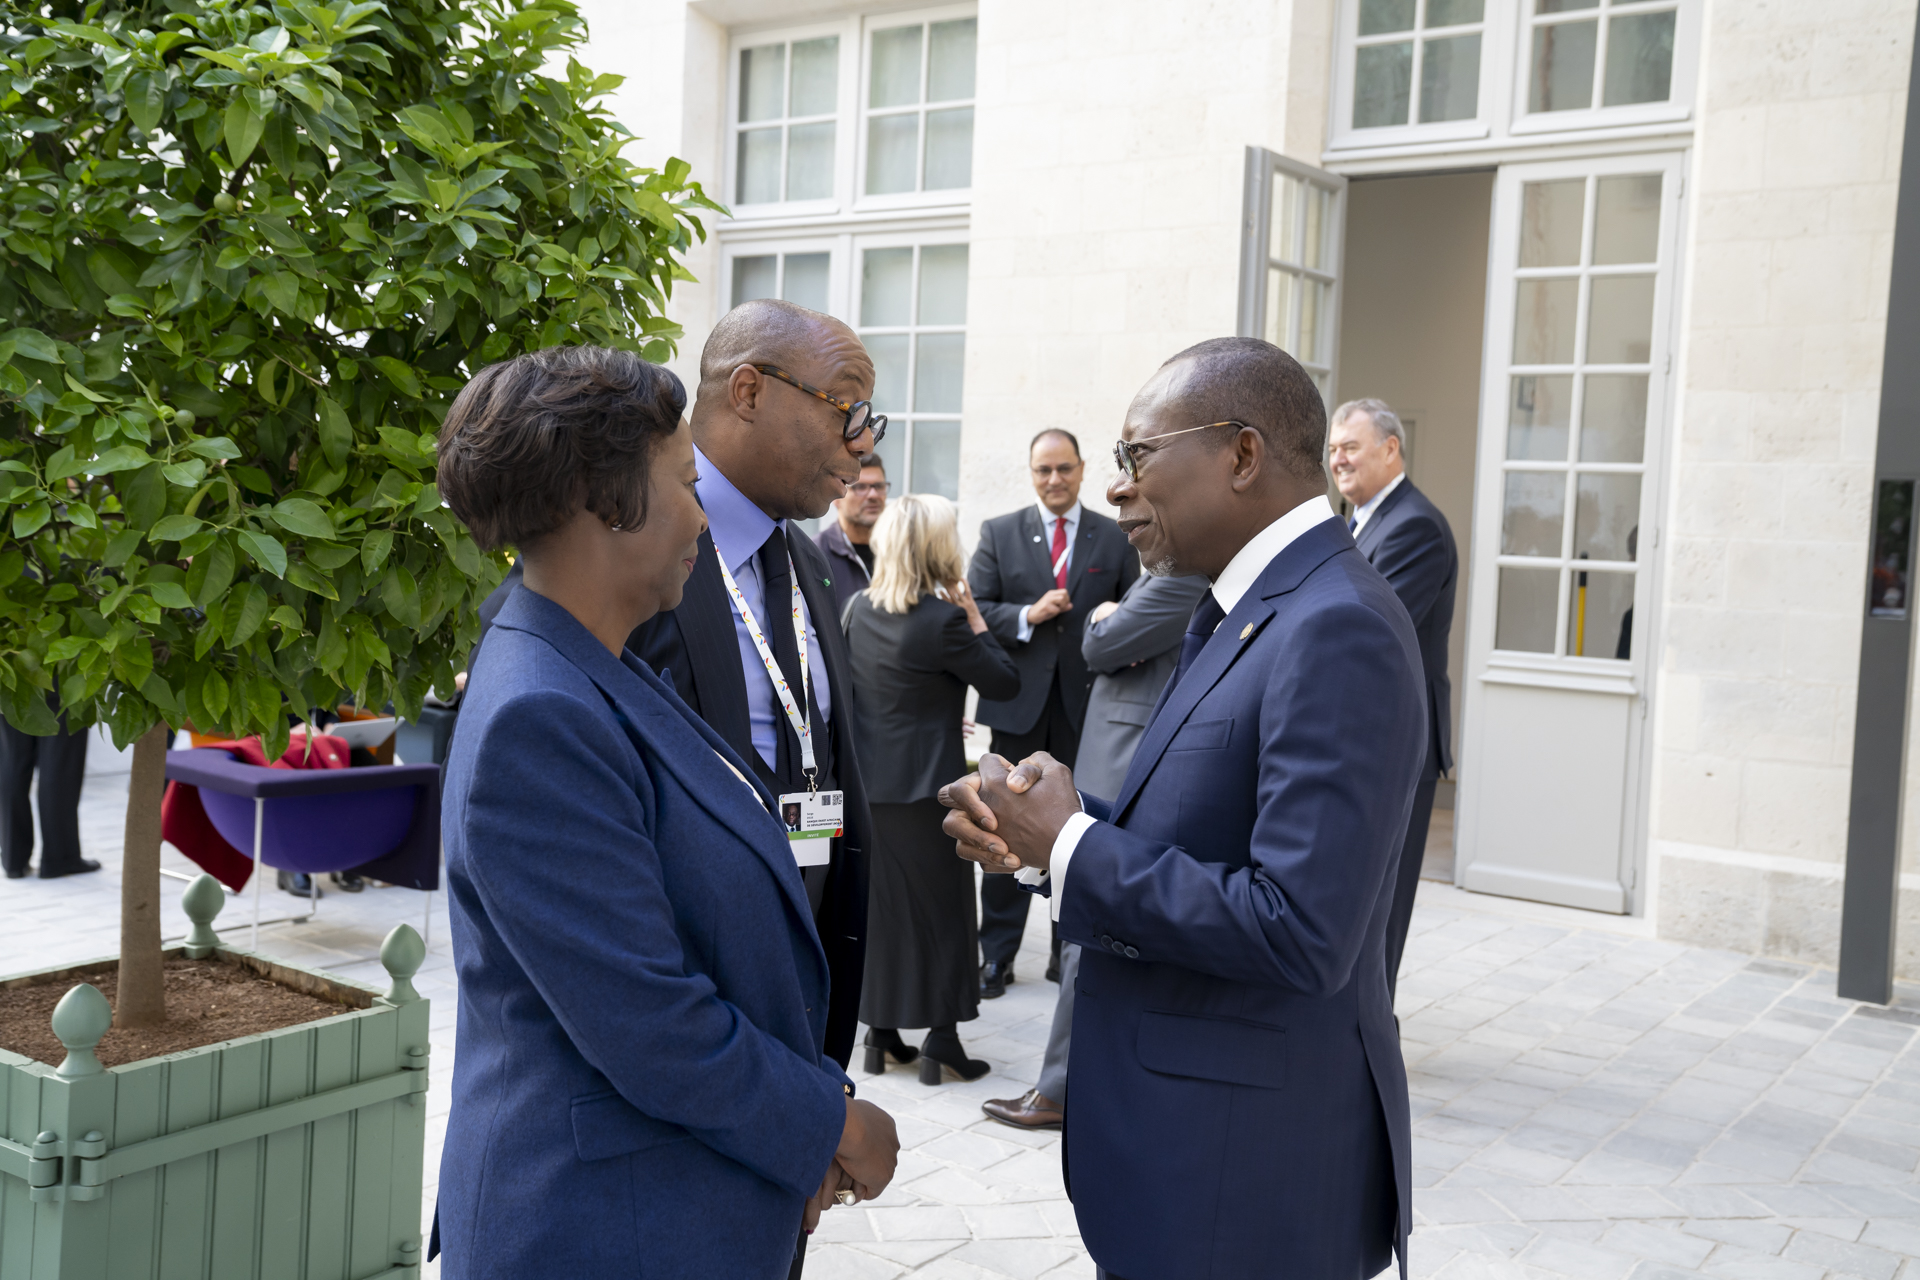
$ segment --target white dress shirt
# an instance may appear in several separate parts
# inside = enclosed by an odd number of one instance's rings
[[[1303,533],[1337,515],[1325,495],[1319,495],[1295,507],[1250,539],[1233,557],[1212,584],[1212,595],[1224,614],[1231,613],[1272,561]],[[1025,866],[1015,873],[1020,882],[1034,886],[1050,878],[1052,885],[1048,908],[1053,921],[1059,921],[1067,868],[1082,837],[1095,820],[1083,810],[1071,816],[1057,835],[1050,857],[1050,872]]]
[[[1357,538],[1368,522],[1388,495],[1392,493],[1406,478],[1406,474],[1403,470],[1384,486],[1371,498],[1355,510],[1353,514],[1354,524],[1351,532]]]
[[[1082,506],[1077,500],[1064,517],[1066,521],[1066,570],[1071,571],[1073,552],[1082,513]],[[1043,521],[1043,534],[1041,542],[1051,565],[1053,559],[1052,548],[1053,534],[1057,521],[1062,518],[1049,510],[1043,504],[1036,504]],[[1033,631],[1033,625],[1029,620],[1030,604],[1020,611],[1016,638],[1021,644],[1030,641]]]

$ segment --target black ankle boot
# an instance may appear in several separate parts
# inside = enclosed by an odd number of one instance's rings
[[[920,1082],[924,1085],[937,1085],[943,1082],[945,1072],[951,1072],[962,1081],[969,1082],[982,1078],[991,1071],[990,1064],[983,1060],[968,1058],[958,1038],[956,1029],[952,1025],[931,1030],[920,1047]]]
[[[870,1028],[864,1040],[865,1049],[864,1068],[868,1074],[880,1074],[886,1070],[888,1057],[901,1064],[911,1063],[919,1056],[920,1050],[905,1043],[896,1029]]]

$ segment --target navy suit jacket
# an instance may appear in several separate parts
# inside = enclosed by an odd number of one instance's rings
[[[1385,1267],[1410,1228],[1410,1123],[1406,1079],[1388,996],[1383,934],[1427,730],[1419,655],[1405,611],[1336,519],[1305,532],[1272,561],[1160,704],[1112,805],[1086,800],[1097,822],[1083,834],[1064,879],[1059,934],[1084,947],[1077,986],[1065,1140],[1068,1184],[1084,1240],[1097,1263],[1117,1275],[1168,1280],[1284,1275],[1290,1280],[1366,1280]]]
[[[1410,615],[1420,650],[1427,692],[1432,756],[1427,766],[1435,776],[1452,768],[1451,703],[1448,650],[1458,577],[1458,555],[1450,526],[1442,512],[1407,478],[1387,495],[1359,533],[1356,545],[1393,588]]]
[[[524,588],[504,602],[483,648],[458,721],[444,795],[444,829],[460,1002],[451,1109],[439,1183],[439,1233],[445,1278],[784,1276],[793,1254],[804,1198],[818,1188],[844,1129],[846,1076],[821,1051],[828,1006],[828,969],[783,826],[770,813],[745,764],[630,652],[615,658],[562,607]]]
[[[979,722],[1007,734],[1031,732],[1045,711],[1049,691],[1057,672],[1064,709],[1076,730],[1082,726],[1094,677],[1081,651],[1084,621],[1100,603],[1119,600],[1142,572],[1139,557],[1113,519],[1089,510],[1083,503],[1066,583],[1074,608],[1034,627],[1027,643],[1018,641],[1020,611],[1054,588],[1049,525],[1043,523],[1036,505],[984,521],[967,579],[993,635],[1013,658],[1022,682],[1016,694],[1004,700],[981,697],[975,714]]]

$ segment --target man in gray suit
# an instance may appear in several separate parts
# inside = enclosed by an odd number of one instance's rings
[[[1091,615],[1082,637],[1082,654],[1089,669],[1097,673],[1088,701],[1075,774],[1077,786],[1086,793],[1107,798],[1117,793],[1165,685],[1176,666],[1183,638],[1195,607],[1208,588],[1207,579],[1198,575],[1177,578],[1141,576],[1118,602],[1101,603]],[[1061,947],[1059,993],[1042,1071],[1037,1086],[1018,1099],[997,1099],[982,1103],[986,1115],[1012,1126],[1029,1129],[1059,1129],[1063,1119],[1075,989],[1081,947],[1068,942]]]

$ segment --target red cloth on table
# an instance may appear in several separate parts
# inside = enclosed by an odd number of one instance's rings
[[[197,865],[236,892],[246,886],[253,868],[251,852],[236,849],[219,833],[206,813],[196,786],[169,781],[163,800],[162,811],[163,838],[177,847]],[[326,734],[314,735],[310,752],[306,735],[296,733],[280,759],[268,766],[259,737],[206,744],[199,749],[224,751],[244,763],[281,769],[337,769],[349,766],[350,748],[343,739]]]

